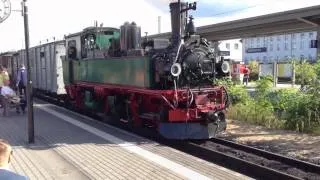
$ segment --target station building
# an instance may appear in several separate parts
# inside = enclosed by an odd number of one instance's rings
[[[230,56],[225,56],[226,59],[229,59],[234,61],[239,62],[243,60],[242,55],[242,48],[243,50],[241,39],[234,39],[232,40],[228,40],[220,41],[219,48],[222,51],[228,51],[230,52]]]
[[[293,33],[273,35],[267,36],[260,36],[242,39],[242,48],[243,62],[247,63],[253,60],[256,60],[262,63],[279,62],[287,62],[291,59],[301,60],[305,59],[312,62],[315,62],[317,58],[317,31],[307,31],[305,32]]]

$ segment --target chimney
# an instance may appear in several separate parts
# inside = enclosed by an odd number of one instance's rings
[[[171,40],[174,45],[178,45],[183,34],[185,26],[184,25],[186,21],[186,12],[180,13],[182,9],[185,9],[187,5],[187,3],[178,1],[179,2],[174,2],[170,3],[171,20],[172,36],[172,40]]]
[[[161,31],[161,16],[158,16],[158,32],[160,35]]]

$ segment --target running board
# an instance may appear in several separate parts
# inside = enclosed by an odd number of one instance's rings
[[[155,113],[144,113],[138,117],[141,117],[139,118],[146,119],[155,120],[159,119],[159,115]]]

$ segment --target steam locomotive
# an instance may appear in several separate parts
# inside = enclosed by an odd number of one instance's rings
[[[206,39],[197,35],[192,16],[188,17],[188,11],[196,9],[196,3],[178,2],[170,3],[172,34],[171,39],[151,39],[147,37],[141,37],[141,28],[134,23],[127,22],[119,28],[105,27],[89,27],[80,32],[65,36],[63,41],[65,48],[61,48],[61,42],[51,44],[46,52],[46,47],[37,47],[31,48],[32,75],[35,82],[34,87],[36,92],[48,92],[48,85],[43,85],[43,83],[53,82],[53,86],[57,86],[54,92],[78,109],[85,110],[104,115],[106,121],[120,121],[136,127],[146,126],[155,128],[163,137],[170,139],[206,139],[214,137],[226,129],[225,110],[228,105],[228,97],[226,89],[222,86],[215,85],[215,80],[227,76],[230,70],[228,62],[220,56],[218,48],[214,48]],[[43,64],[48,58],[53,60],[49,63]],[[38,73],[52,73],[44,76]],[[60,91],[63,85],[65,91]]]

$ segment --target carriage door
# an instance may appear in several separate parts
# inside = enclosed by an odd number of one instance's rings
[[[45,46],[42,46],[40,50],[40,57],[41,73],[41,88],[42,90],[46,90],[47,84],[46,69],[46,61],[45,50]]]

